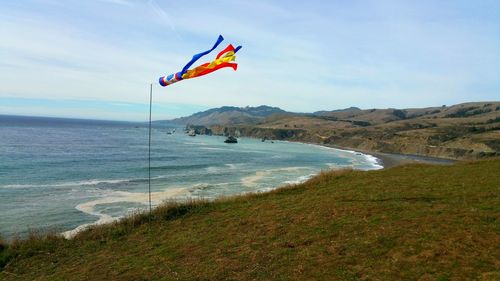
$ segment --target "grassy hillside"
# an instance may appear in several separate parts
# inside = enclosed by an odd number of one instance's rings
[[[0,261],[6,263],[0,273],[0,280],[229,280],[464,280],[468,279],[499,280],[500,276],[500,198],[500,159],[447,166],[411,165],[370,172],[354,171],[326,172],[301,185],[292,186],[269,193],[222,200],[212,203],[205,202],[166,206],[156,209],[149,228],[147,216],[139,215],[117,224],[99,227],[82,233],[73,240],[65,240],[54,236],[41,239],[34,236],[27,240],[15,242],[5,249],[0,248]]]
[[[500,102],[481,102],[479,103],[468,103],[446,107],[436,107],[416,109],[375,109],[363,110],[355,108],[305,115],[273,115],[256,125],[220,126],[212,126],[212,131],[217,134],[234,134],[238,135],[297,141],[304,141],[330,145],[347,147],[370,151],[410,154],[456,159],[475,159],[500,155]]]

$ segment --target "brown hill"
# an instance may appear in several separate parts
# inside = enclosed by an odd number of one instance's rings
[[[264,120],[265,118],[274,114],[285,114],[287,112],[279,108],[262,105],[257,107],[238,107],[226,106],[218,108],[214,108],[206,111],[196,113],[192,115],[171,120],[171,122],[186,125],[188,124],[193,125],[206,125],[204,126],[219,124],[227,125],[244,124],[255,124]]]
[[[423,108],[397,109],[371,109],[363,110],[354,108],[338,111],[325,111],[312,114],[278,115],[271,115],[258,124],[230,126],[211,126],[212,132],[216,134],[232,134],[255,137],[286,140],[312,142],[335,146],[342,146],[364,150],[440,157],[456,159],[481,158],[500,154],[500,102],[478,102],[447,106]]]

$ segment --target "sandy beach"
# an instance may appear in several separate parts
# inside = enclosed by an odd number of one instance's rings
[[[448,165],[452,164],[456,162],[455,160],[423,156],[415,155],[411,155],[391,153],[387,153],[371,151],[354,148],[345,147],[333,145],[317,144],[322,146],[344,150],[348,150],[370,155],[371,155],[379,159],[384,169],[406,164],[415,163],[439,164]]]

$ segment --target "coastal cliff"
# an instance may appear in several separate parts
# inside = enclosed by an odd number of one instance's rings
[[[500,102],[489,102],[487,103],[471,103],[445,107],[400,110],[394,109],[383,109],[362,110],[358,108],[310,114],[271,115],[256,124],[223,124],[203,126],[195,126],[199,134],[230,135],[277,140],[296,141],[314,143],[330,146],[337,146],[368,151],[416,155],[452,159],[478,159],[482,158],[500,156]]]
[[[310,131],[302,129],[288,129],[266,128],[255,126],[226,126],[216,125],[199,131],[202,134],[207,134],[203,132],[211,132],[207,135],[216,135],[259,138],[263,138],[273,140],[296,141],[343,147],[368,151],[414,155],[443,158],[452,159],[478,159],[487,157],[500,156],[498,149],[498,141],[491,140],[490,144],[492,147],[484,143],[474,142],[469,136],[463,136],[460,141],[464,146],[456,146],[455,142],[447,143],[436,141],[434,137],[414,138],[400,136],[396,134],[389,135],[385,134],[364,132],[366,134],[350,135],[337,135],[325,137]]]

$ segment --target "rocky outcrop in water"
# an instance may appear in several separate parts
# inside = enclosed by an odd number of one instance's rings
[[[198,135],[211,135],[213,134],[211,129],[201,125],[187,125],[185,129],[186,132],[193,132]]]

